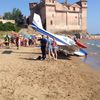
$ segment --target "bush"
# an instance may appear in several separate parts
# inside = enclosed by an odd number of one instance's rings
[[[21,29],[19,27],[12,23],[8,22],[3,24],[4,23],[0,22],[0,31],[17,31],[17,32]]]
[[[3,24],[4,23],[0,22],[0,30],[3,30]]]

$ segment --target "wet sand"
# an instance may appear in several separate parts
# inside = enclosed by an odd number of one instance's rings
[[[80,61],[81,60],[77,57],[70,57],[61,59],[61,56],[57,61],[53,60],[47,60],[43,61],[32,59],[37,57],[42,54],[40,54],[40,50],[36,48],[31,48],[33,47],[27,48],[23,47],[18,50],[15,49],[17,48],[7,49],[0,49],[0,100],[99,100],[100,98],[100,72],[93,69],[88,65],[87,65]]]

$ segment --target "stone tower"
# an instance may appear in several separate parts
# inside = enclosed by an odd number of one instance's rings
[[[80,4],[81,8],[80,11],[81,9],[81,17],[80,15],[81,19],[81,30],[84,32],[88,31],[87,30],[87,0],[80,0]]]

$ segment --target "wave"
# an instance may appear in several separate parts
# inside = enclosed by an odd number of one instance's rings
[[[86,43],[89,44],[91,43]]]
[[[91,45],[96,45],[92,43]]]
[[[95,46],[100,48],[100,44],[88,43],[86,44],[90,45]]]
[[[97,45],[95,46],[100,47],[100,45]]]

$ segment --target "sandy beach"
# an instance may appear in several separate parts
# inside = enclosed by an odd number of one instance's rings
[[[39,48],[34,47],[22,47],[18,50],[15,49],[17,48],[7,49],[0,49],[0,100],[99,100],[100,98],[100,71],[97,71],[93,69],[88,65],[87,65],[80,61],[81,60],[77,57],[73,56],[67,58],[63,57],[63,59],[59,57],[59,59],[57,61],[53,60],[46,60],[44,61],[32,59],[41,55],[40,52]]]

